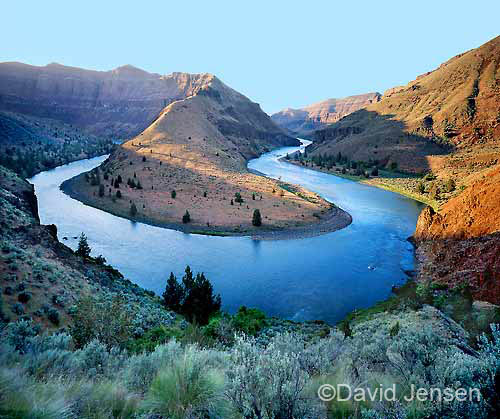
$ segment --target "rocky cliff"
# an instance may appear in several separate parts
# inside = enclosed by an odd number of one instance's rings
[[[278,125],[287,130],[298,135],[308,135],[313,131],[319,129],[336,122],[345,116],[357,110],[364,108],[370,104],[378,102],[382,96],[376,92],[342,98],[333,98],[298,109],[287,108],[270,116]]]
[[[90,133],[121,138],[127,138],[138,134],[150,124],[163,108],[174,101],[191,96],[207,86],[208,74],[173,73],[166,76],[147,72],[129,65],[123,66],[110,71],[94,71],[54,64],[40,67],[14,62],[0,63],[0,110],[4,110],[58,120],[83,128]]]
[[[368,106],[364,109],[353,113],[332,125],[315,132],[314,137],[317,143],[310,148],[312,153],[335,153],[340,152],[356,160],[374,160],[398,163],[401,168],[414,171],[430,170],[430,156],[448,153],[454,149],[477,146],[488,147],[498,145],[500,136],[500,62],[500,36],[480,47],[454,57],[436,69],[420,76],[406,85],[387,90],[380,101]]]

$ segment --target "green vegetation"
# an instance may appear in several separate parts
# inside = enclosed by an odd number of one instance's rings
[[[188,210],[186,210],[186,211],[182,218],[182,222],[185,224],[189,223],[191,220],[190,214]]]
[[[173,273],[170,274],[163,297],[163,304],[170,310],[183,314],[190,321],[202,325],[206,325],[209,321],[210,317],[218,312],[221,306],[221,300],[220,295],[214,295],[212,285],[203,273],[198,273],[195,277],[189,266],[187,266],[180,285]]]
[[[88,258],[90,257],[91,249],[88,243],[88,241],[86,235],[82,232],[79,238],[78,248],[77,249],[75,253],[76,254],[84,258]]]
[[[136,206],[135,203],[132,203],[130,209],[130,214],[133,218],[134,217],[137,215],[138,211]]]
[[[176,192],[177,191],[173,190],[171,192],[171,198],[174,199],[176,198]]]
[[[160,342],[152,350],[130,352],[115,346],[110,347],[95,339],[81,347],[66,333],[42,334],[31,323],[23,320],[6,326],[2,332],[2,350],[0,354],[0,417],[70,417],[93,418],[99,417],[240,418],[362,418],[412,417],[484,418],[495,417],[496,387],[499,371],[500,329],[493,325],[489,336],[482,334],[474,349],[464,342],[460,326],[443,320],[436,310],[428,307],[418,312],[400,312],[393,315],[379,316],[352,328],[350,337],[333,328],[325,337],[309,341],[301,334],[277,333],[266,341],[250,336],[236,335],[230,346],[212,349],[189,343],[181,343],[167,330],[157,329],[149,335]],[[388,401],[341,401],[321,402],[317,395],[320,384],[341,384],[373,391],[381,386],[388,387],[395,383],[400,403]],[[408,402],[401,396],[410,395],[410,385],[424,388],[477,389],[481,395],[464,401]],[[427,325],[421,326],[420,315],[426,319]],[[169,333],[173,338],[164,341]]]
[[[258,227],[262,225],[262,219],[261,214],[259,209],[255,209],[253,213],[252,220],[252,225]]]
[[[244,201],[240,193],[238,192],[235,193],[235,197],[234,201],[241,204],[241,203],[245,202]]]

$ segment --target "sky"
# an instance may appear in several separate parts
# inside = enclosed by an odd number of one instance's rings
[[[341,97],[375,91],[383,92],[387,88],[405,84],[457,54],[479,46],[500,34],[500,0],[366,1],[269,0],[231,1],[204,0],[162,1],[91,0],[81,1],[32,0],[28,1],[2,1],[2,12],[0,61],[18,61],[35,65],[45,65],[52,62],[96,70],[109,70],[125,64],[131,64],[151,72],[166,74],[176,71],[196,73],[205,72],[213,73],[227,84],[261,105],[264,111],[271,113],[287,107],[297,108],[332,97]]]

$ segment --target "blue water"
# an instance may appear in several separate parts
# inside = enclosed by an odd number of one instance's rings
[[[248,166],[269,176],[300,185],[321,195],[350,213],[354,222],[345,229],[317,237],[291,240],[265,241],[254,240],[249,237],[214,237],[189,234],[133,222],[85,205],[60,192],[59,186],[63,181],[99,165],[107,156],[75,162],[37,175],[30,180],[35,186],[42,224],[57,224],[59,238],[70,247],[76,248],[78,235],[83,231],[88,237],[94,255],[102,255],[129,279],[145,288],[162,294],[168,275],[172,271],[180,277],[187,263],[195,272],[203,271],[212,282],[217,293],[221,293],[224,309],[233,313],[241,305],[260,308],[268,314],[300,321],[318,319],[334,323],[354,309],[367,307],[390,296],[392,285],[402,284],[407,279],[404,270],[412,270],[414,262],[413,248],[406,239],[413,233],[422,204],[397,194],[278,161],[281,156],[296,151],[299,147],[287,147],[266,154],[249,162]]]

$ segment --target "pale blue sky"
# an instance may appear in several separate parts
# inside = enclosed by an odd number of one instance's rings
[[[387,88],[406,83],[457,54],[478,46],[500,34],[500,0],[366,1],[245,1],[124,1],[2,1],[0,61],[19,61],[37,65],[44,65],[51,62],[99,70],[108,70],[124,64],[132,64],[148,71],[166,74],[175,71],[214,73],[226,83],[260,104],[270,114],[284,107],[298,107],[331,97],[340,97],[372,91],[383,91]]]

